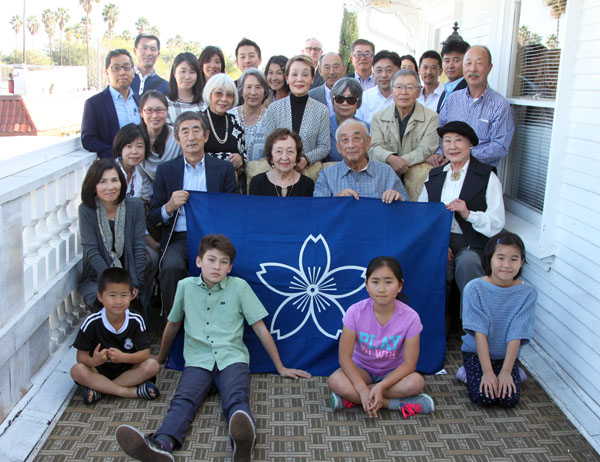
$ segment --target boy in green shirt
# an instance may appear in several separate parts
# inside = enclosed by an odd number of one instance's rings
[[[201,270],[201,276],[185,278],[179,282],[175,298],[162,339],[158,361],[164,363],[173,341],[183,321],[185,330],[184,351],[185,367],[167,413],[159,430],[150,436],[145,436],[135,428],[127,425],[119,426],[116,433],[118,443],[129,456],[145,462],[169,462],[174,460],[171,453],[176,447],[180,447],[197,410],[214,385],[221,395],[223,411],[228,421],[234,461],[250,461],[255,440],[255,424],[249,405],[250,384],[249,353],[243,342],[244,319],[253,328],[281,376],[293,378],[310,377],[310,373],[300,370],[286,368],[281,362],[276,345],[262,320],[268,313],[247,283],[243,279],[227,276],[231,270],[236,251],[230,240],[225,235],[207,235],[201,241],[196,264]]]

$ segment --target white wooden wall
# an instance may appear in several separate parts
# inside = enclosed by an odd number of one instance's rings
[[[557,96],[544,215],[540,232],[545,245],[554,247],[554,257],[543,262],[531,255],[523,275],[539,292],[534,340],[557,364],[560,373],[565,373],[581,388],[576,393],[587,407],[597,410],[600,406],[600,2],[596,0],[569,0],[567,14],[560,19],[566,22],[559,88]],[[462,4],[462,22],[461,35],[472,44],[490,45],[493,53],[502,48],[492,36],[496,27],[494,16],[499,10],[489,1],[464,0]],[[501,74],[510,72],[505,59],[496,71]]]
[[[524,276],[539,289],[539,299],[534,339],[596,404],[600,406],[600,242],[598,238],[600,234],[600,3],[596,0],[570,0],[567,11],[564,49],[565,58],[562,63],[555,114],[545,209],[551,211],[544,218],[549,239],[555,246],[555,256],[548,272],[539,261],[532,259]]]

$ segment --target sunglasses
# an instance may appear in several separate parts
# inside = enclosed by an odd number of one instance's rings
[[[342,104],[346,102],[350,105],[354,105],[358,103],[358,98],[354,96],[348,96],[348,97],[341,95],[337,95],[334,97],[334,101],[338,104]]]

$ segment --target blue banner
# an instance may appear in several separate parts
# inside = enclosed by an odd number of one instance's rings
[[[364,273],[370,260],[376,256],[389,255],[396,257],[402,265],[405,280],[403,292],[408,296],[408,304],[419,313],[423,326],[418,370],[424,373],[433,373],[443,368],[445,355],[445,273],[451,216],[442,203],[397,202],[387,205],[376,199],[330,198],[280,198],[192,192],[186,206],[190,274],[197,276],[199,271],[195,264],[199,242],[205,234],[222,233],[231,239],[237,252],[231,275],[239,276],[248,282],[270,314],[264,321],[274,338],[285,366],[306,369],[314,375],[328,375],[338,368],[338,341],[342,328],[342,318],[348,306],[368,297],[364,284]],[[251,372],[275,372],[274,366],[251,328],[247,327],[244,340],[251,353]],[[183,369],[182,337],[172,347],[167,367]]]

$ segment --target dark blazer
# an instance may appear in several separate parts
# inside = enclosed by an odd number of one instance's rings
[[[153,90],[159,91],[165,95],[168,95],[169,91],[168,86],[168,81],[157,75],[153,75],[152,77],[148,77],[145,82],[143,93]],[[137,96],[139,94],[139,90],[141,82],[139,75],[135,72],[134,78],[131,84],[131,88]]]
[[[308,94],[309,96],[310,97],[318,101],[327,106],[325,84],[322,85],[316,88],[311,89]]]
[[[319,71],[319,69],[315,69],[315,73],[314,77],[313,82],[311,85],[311,89],[313,89],[325,84],[325,82]]]
[[[446,96],[446,91],[444,90],[440,96],[438,103],[436,112],[439,114],[443,106],[443,102]],[[466,79],[463,78],[456,87],[453,91],[454,92],[463,89],[467,87],[467,84]]]
[[[157,169],[150,205],[148,219],[151,224],[162,227],[161,247],[163,250],[167,247],[169,239],[175,224],[176,212],[166,223],[162,221],[161,207],[168,202],[173,192],[183,189],[184,157],[180,156],[172,160],[160,164]],[[205,161],[207,192],[238,193],[238,184],[233,166],[230,162],[218,159],[211,156],[205,155]]]
[[[108,85],[103,91],[91,97],[85,102],[81,130],[81,141],[84,148],[91,152],[96,152],[99,157],[113,158],[112,145],[114,138],[120,127],[116,111]],[[139,105],[139,96],[134,92],[133,95],[135,101]]]
[[[470,161],[462,188],[458,197],[465,201],[468,209],[472,211],[483,211],[487,210],[486,194],[489,178],[493,168],[477,160],[475,157],[471,156]],[[472,224],[462,218],[458,212],[454,212],[454,216],[462,231],[466,242],[475,250],[481,252],[490,238],[474,230]],[[429,202],[441,202],[441,195],[442,189],[447,173],[443,170],[445,166],[439,166],[429,171],[429,179],[425,184],[427,191]]]

